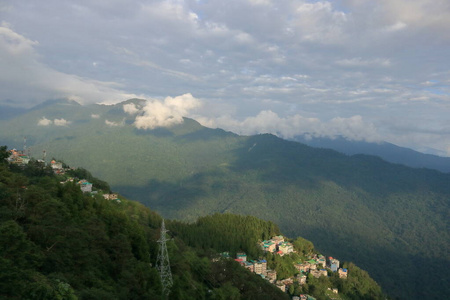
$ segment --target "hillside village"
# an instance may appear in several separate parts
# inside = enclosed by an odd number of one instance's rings
[[[24,166],[30,163],[31,157],[24,151],[13,149],[9,151],[10,155],[7,159],[8,163],[19,166]],[[66,172],[70,170],[75,170],[75,168],[70,168],[64,165],[63,162],[59,162],[53,159],[49,163],[45,162],[45,156],[43,159],[39,159],[35,161],[43,167],[50,167],[54,174],[59,175],[66,175]],[[60,182],[62,184],[69,182],[76,182],[82,192],[89,193],[92,195],[96,195],[98,191],[93,189],[93,184],[86,179],[83,179],[71,177],[67,177],[65,180]],[[103,198],[107,200],[112,200],[118,202],[122,202],[119,198],[117,193],[102,193]]]
[[[346,279],[348,275],[348,270],[344,268],[340,268],[340,261],[332,257],[325,258],[325,256],[318,254],[309,255],[306,260],[296,262],[294,266],[298,273],[295,277],[286,278],[281,280],[277,278],[277,272],[268,268],[267,264],[267,260],[263,259],[257,260],[248,260],[245,253],[239,252],[234,260],[240,264],[241,266],[258,275],[275,285],[284,292],[288,291],[290,286],[296,282],[300,285],[307,283],[309,274],[315,278],[319,278],[322,276],[328,276],[330,272],[337,273],[340,279]],[[275,236],[268,240],[261,241],[260,246],[265,254],[270,253],[281,256],[289,255],[292,253],[297,253],[292,243],[285,240],[284,236]],[[338,289],[329,287],[330,299],[340,299],[338,295]],[[292,297],[292,300],[297,300],[316,299],[309,295],[301,294],[302,295]],[[227,251],[221,254],[223,258],[231,259],[230,255]]]
[[[283,291],[287,293],[289,289],[295,282],[301,285],[308,283],[308,276],[310,275],[315,278],[319,278],[323,276],[329,276],[329,272],[337,273],[340,279],[346,279],[348,275],[348,270],[340,267],[340,261],[332,257],[325,258],[325,256],[318,254],[311,254],[302,261],[298,261],[293,265],[299,273],[293,277],[279,279],[276,271],[268,268],[268,263],[266,259],[252,260],[248,260],[246,253],[238,252],[234,260],[251,272],[260,276]],[[281,235],[277,235],[268,240],[261,241],[259,245],[264,254],[270,253],[281,257],[290,255],[298,252],[294,249],[294,245]],[[93,196],[99,192],[93,189],[93,184],[85,179],[79,179],[72,177],[64,177],[67,178],[59,183],[63,184],[70,182],[76,182],[82,192],[91,194]],[[12,149],[7,160],[10,164],[21,166],[27,165],[31,160],[29,156],[20,151]],[[67,167],[61,162],[52,159],[49,164],[42,160],[36,161],[44,167],[50,167],[54,174],[60,175],[64,175],[69,171],[75,169]],[[101,193],[104,199],[121,202],[117,193]],[[338,289],[329,287],[329,299],[340,299]],[[312,300],[316,298],[306,294],[301,294],[298,296],[293,296],[291,300]],[[225,259],[232,259],[229,252],[222,252],[221,257]]]

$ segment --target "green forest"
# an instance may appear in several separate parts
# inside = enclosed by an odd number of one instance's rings
[[[183,124],[167,128],[157,128],[153,130],[140,130],[133,126],[134,117],[124,113],[123,104],[140,102],[135,99],[114,105],[95,105],[85,106],[65,101],[56,101],[33,108],[25,113],[0,122],[0,127],[9,129],[0,132],[0,142],[22,150],[24,146],[23,135],[27,137],[27,150],[36,158],[41,158],[45,149],[48,158],[60,158],[71,166],[85,168],[109,184],[105,189],[111,189],[128,198],[142,203],[165,218],[193,223],[200,217],[218,213],[229,213],[254,216],[277,224],[282,232],[291,239],[300,236],[312,241],[321,252],[331,253],[347,261],[352,261],[365,270],[391,295],[403,299],[443,299],[450,293],[450,261],[449,250],[450,175],[427,169],[416,169],[389,163],[373,156],[361,155],[348,156],[331,150],[314,148],[295,142],[290,142],[269,134],[241,136],[218,129],[205,128],[192,119],[185,118]],[[48,118],[64,118],[70,122],[70,126],[35,126],[44,115]],[[109,126],[106,121],[115,122],[121,126]]]
[[[71,170],[64,175],[55,175],[51,168],[33,160],[25,166],[10,165],[4,160],[9,155],[4,145],[0,151],[0,298],[17,299],[162,299],[159,275],[155,268],[162,217],[140,203],[119,197],[121,201],[104,200],[102,193],[109,193],[109,184],[97,179],[84,169]],[[191,224],[167,219],[171,240],[167,243],[174,282],[168,299],[289,299],[288,295],[259,276],[249,272],[231,259],[211,260],[223,251],[244,251],[256,258],[263,254],[257,245],[258,241],[280,233],[276,224],[252,217],[227,214],[219,214],[202,218]],[[342,292],[342,299],[383,299],[381,288],[365,273],[351,263],[348,267],[352,275],[344,283],[332,277],[315,282],[313,278],[304,289],[291,290],[292,294],[306,291],[320,299],[327,299],[323,290],[331,284],[335,284]],[[82,193],[76,182],[64,181],[70,176],[83,176],[96,183],[94,194]],[[315,251],[311,243],[300,238],[296,244],[301,253]],[[287,262],[270,262],[275,267]]]

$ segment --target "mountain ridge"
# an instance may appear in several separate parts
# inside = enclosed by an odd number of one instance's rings
[[[445,173],[450,173],[450,157],[444,157],[432,154],[423,153],[407,148],[398,146],[387,142],[373,143],[362,141],[352,141],[348,140],[343,137],[329,138],[318,138],[312,137],[298,136],[290,140],[306,144],[313,147],[332,149],[348,155],[362,154],[378,156],[387,161],[393,163],[401,164],[415,168],[426,168],[438,170]]]

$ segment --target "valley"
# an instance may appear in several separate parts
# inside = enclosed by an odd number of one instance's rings
[[[347,261],[352,261],[369,272],[388,294],[401,299],[437,299],[449,293],[448,287],[450,259],[447,250],[450,246],[448,231],[450,188],[450,175],[428,169],[417,169],[389,163],[377,157],[366,155],[349,156],[330,150],[314,148],[296,142],[286,141],[272,135],[241,136],[218,129],[209,129],[186,117],[183,123],[172,127],[149,130],[138,129],[133,125],[134,117],[124,112],[123,103],[111,106],[101,105],[84,106],[61,101],[47,104],[0,122],[1,128],[9,128],[0,134],[0,142],[21,149],[25,135],[33,156],[40,157],[45,149],[48,160],[53,157],[61,159],[70,166],[87,168],[96,176],[108,182],[114,190],[130,199],[136,200],[161,213],[163,217],[192,222],[199,217],[217,213],[234,213],[253,216],[279,224],[281,230],[289,237],[302,236],[312,241],[322,253],[331,253]],[[63,119],[69,122],[64,126],[37,126],[43,117],[50,120]],[[139,105],[136,99],[125,103]]]

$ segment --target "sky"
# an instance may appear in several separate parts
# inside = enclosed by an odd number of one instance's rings
[[[68,98],[84,104],[95,103],[115,103],[134,97],[149,99],[149,104],[136,116],[136,126],[146,126],[146,120],[160,121],[172,113],[194,118],[205,126],[222,128],[241,134],[273,133],[285,139],[304,134],[316,137],[330,137],[343,136],[351,140],[385,141],[424,152],[450,157],[450,0],[348,0],[326,1],[288,0],[157,0],[45,0],[0,0],[0,104],[29,107],[49,99]]]

